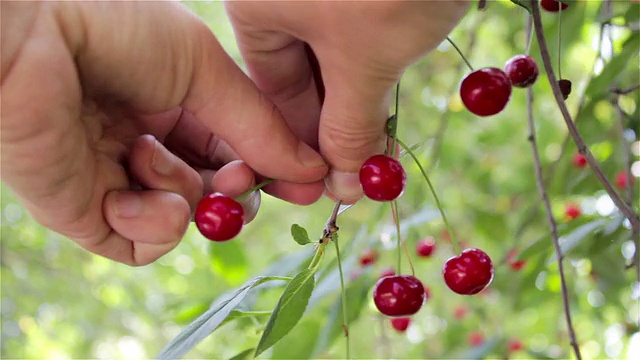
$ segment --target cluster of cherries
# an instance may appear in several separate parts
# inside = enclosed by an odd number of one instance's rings
[[[391,322],[392,326],[400,331],[405,331],[410,322],[410,316],[418,312],[428,298],[428,291],[420,280],[412,275],[403,275],[390,272],[383,275],[375,284],[373,290],[373,299],[377,308],[382,314],[392,317]],[[494,269],[491,260],[487,254],[481,250],[474,248],[464,250],[460,255],[449,258],[445,263],[442,271],[445,282],[452,291],[462,295],[471,295],[476,294],[486,288],[493,279]],[[406,183],[406,174],[400,162],[391,156],[381,154],[369,158],[362,166],[359,173],[359,178],[364,194],[369,198],[376,201],[387,202],[395,200],[403,194]],[[416,250],[419,256],[430,256],[436,248],[432,238],[427,238],[417,244]],[[360,258],[361,265],[365,266],[374,262],[377,257],[377,252],[370,251]]]

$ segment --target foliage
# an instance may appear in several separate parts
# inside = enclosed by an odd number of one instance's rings
[[[477,118],[464,109],[457,92],[460,80],[469,71],[449,43],[445,43],[407,71],[402,80],[397,131],[400,138],[411,147],[428,172],[457,238],[470,247],[479,247],[490,255],[497,269],[491,288],[474,297],[454,295],[444,284],[440,271],[445,260],[455,254],[429,190],[409,156],[402,157],[408,178],[407,190],[398,202],[402,231],[418,276],[432,294],[405,334],[396,333],[371,302],[371,288],[381,271],[396,264],[395,229],[389,206],[364,199],[338,217],[347,297],[351,354],[356,358],[505,358],[508,339],[519,338],[526,348],[514,358],[567,358],[571,356],[563,314],[559,275],[548,225],[536,186],[527,128],[525,92],[515,89],[505,111],[489,118]],[[335,253],[329,246],[320,267],[307,270],[317,241],[333,205],[327,198],[307,207],[293,206],[265,195],[257,218],[235,239],[224,244],[207,242],[193,226],[179,247],[152,265],[135,269],[88,254],[71,242],[39,226],[16,201],[7,188],[2,188],[1,274],[2,278],[2,358],[154,358],[191,322],[221,306],[220,298],[239,300],[227,309],[230,319],[216,319],[218,329],[183,356],[188,358],[243,359],[265,350],[259,358],[344,358],[341,294]],[[589,169],[578,169],[570,162],[575,149],[553,98],[534,39],[530,51],[542,71],[534,87],[536,134],[554,216],[558,221],[572,313],[578,339],[585,358],[621,358],[627,355],[633,333],[638,343],[638,291],[632,292],[636,272],[625,269],[635,251],[628,222],[621,217]],[[573,82],[574,91],[566,102],[583,137],[609,179],[633,161],[635,177],[640,173],[638,133],[640,114],[640,90],[613,96],[611,88],[626,89],[638,84],[639,4],[614,1],[576,1],[562,14],[561,75]],[[526,51],[524,9],[507,1],[490,2],[483,13],[472,8],[451,36],[475,67],[502,66],[509,57]],[[242,62],[220,2],[192,2],[186,4],[203,17],[235,60]],[[554,60],[558,58],[558,16],[543,12],[544,31]],[[438,247],[431,259],[419,258],[411,251],[419,239],[434,235]],[[367,248],[379,249],[380,257],[374,265],[361,268],[356,257]],[[570,202],[580,204],[584,214],[571,222],[563,218],[564,205]],[[258,276],[296,277],[285,289],[282,282],[253,283]],[[507,260],[510,251],[527,262],[521,271],[511,269]],[[480,330],[487,340],[480,346],[469,346],[466,336]],[[295,300],[297,313],[284,312],[283,291]],[[638,210],[637,192],[621,194]],[[470,310],[462,319],[453,315],[460,306]],[[265,330],[274,337],[265,346],[261,339]],[[276,319],[291,316],[284,325]]]

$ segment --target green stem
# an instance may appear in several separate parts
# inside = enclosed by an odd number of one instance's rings
[[[261,189],[262,188],[270,183],[274,181],[274,179],[267,179],[260,183],[241,195],[237,198],[235,199],[239,202],[243,200],[248,196],[254,192]]]
[[[391,157],[395,159],[396,151],[396,145],[398,117],[399,109],[399,98],[400,84],[400,80],[398,80],[398,82],[396,86],[395,97],[395,113],[393,122],[394,121],[395,122],[394,129],[392,134],[389,134],[392,140],[391,143],[391,148],[389,152]]]
[[[557,50],[557,59],[558,75],[559,79],[562,79],[561,64],[561,40],[562,28],[561,15],[562,11],[561,9],[562,3],[559,1],[557,1],[559,9],[558,14],[558,29]]]
[[[398,275],[402,274],[401,269],[401,264],[402,252],[401,248],[402,244],[401,232],[398,213],[397,201],[395,200],[391,202],[392,214],[394,221],[396,229],[397,235],[397,261],[396,272]]]
[[[419,168],[430,189],[442,218],[447,228],[450,238],[455,249],[457,253],[461,252],[460,246],[454,236],[454,234],[450,225],[434,188],[430,180],[423,167],[415,155],[406,144],[399,139],[397,141],[413,159]]]
[[[463,54],[462,52],[454,42],[448,37],[445,39],[451,44],[461,57],[471,71],[474,71],[474,69],[470,63],[467,59]]]
[[[346,359],[350,359],[350,355],[349,326],[347,310],[347,303],[346,292],[344,284],[344,276],[341,261],[341,259],[337,233],[333,233],[331,237],[335,247],[338,264],[338,268],[340,277],[341,293],[341,298],[343,318],[343,323],[345,336],[346,346]]]

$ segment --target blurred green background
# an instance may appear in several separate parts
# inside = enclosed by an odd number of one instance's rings
[[[388,205],[364,199],[338,218],[351,305],[359,315],[350,328],[353,355],[358,358],[507,358],[506,341],[518,338],[526,347],[510,358],[572,358],[563,314],[558,271],[544,211],[536,188],[526,115],[525,91],[516,88],[505,111],[490,118],[478,118],[464,109],[456,90],[467,71],[456,51],[446,42],[406,72],[401,85],[399,135],[407,144],[418,144],[416,154],[428,170],[459,240],[488,252],[496,267],[495,279],[488,291],[470,298],[454,294],[442,283],[441,264],[454,253],[426,184],[408,156],[403,159],[409,182],[399,205],[404,235],[419,277],[429,288],[432,296],[403,335],[394,331],[373,307],[370,289],[380,272],[395,265],[395,232]],[[292,275],[313,249],[295,244],[288,233],[292,223],[301,224],[314,237],[319,236],[333,205],[327,198],[307,207],[291,205],[265,195],[258,217],[233,241],[213,244],[205,240],[193,226],[177,249],[149,266],[132,268],[89,254],[68,240],[39,226],[13,197],[9,188],[2,186],[1,201],[1,358],[61,358],[152,359],[184,326],[208,308],[213,299],[258,274]],[[576,169],[571,162],[575,149],[554,101],[538,53],[535,40],[530,48],[542,71],[533,91],[536,132],[544,172],[552,178],[547,187],[567,258],[564,262],[575,328],[585,359],[640,357],[640,335],[638,328],[640,289],[633,269],[624,269],[635,253],[631,232],[589,169]],[[578,1],[562,14],[562,76],[572,81],[574,91],[566,102],[588,144],[610,180],[629,163],[633,163],[633,174],[640,177],[639,91],[613,98],[609,89],[637,85],[640,79],[638,72],[638,5],[625,1]],[[524,10],[506,1],[490,1],[487,11],[479,12],[472,8],[451,36],[475,67],[502,66],[509,57],[526,51]],[[344,358],[344,344],[331,321],[338,308],[339,291],[334,252],[330,247],[312,301],[301,323],[262,358]],[[188,354],[188,358],[227,359],[256,345],[267,318],[237,320],[223,326]],[[221,2],[185,2],[208,23],[222,44],[237,62],[242,63]],[[271,310],[283,288],[264,289],[247,305],[257,310]],[[557,57],[558,17],[544,12],[545,31],[555,64]],[[432,259],[417,258],[413,250],[418,239],[433,235],[438,246]],[[359,269],[357,256],[367,248],[379,249],[381,257],[373,266]],[[528,262],[521,271],[512,270],[504,259],[512,249]],[[562,217],[567,203],[579,204],[584,214],[570,223]],[[479,346],[470,346],[468,336],[479,331],[486,340]],[[624,193],[638,211],[637,184],[632,195]],[[625,113],[617,117],[617,107]]]

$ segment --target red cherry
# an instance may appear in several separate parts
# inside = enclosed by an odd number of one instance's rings
[[[520,54],[511,58],[506,62],[504,70],[514,87],[525,88],[533,84],[537,79],[539,72],[538,67],[534,59],[527,55]]]
[[[512,260],[517,256],[517,252],[515,250],[511,250],[507,255],[507,261],[509,265],[509,266],[512,270],[517,271],[521,270],[526,264],[526,260]]]
[[[488,116],[496,114],[504,109],[510,98],[512,87],[511,82],[505,72],[500,69],[493,67],[489,67],[473,71],[464,78],[460,86],[460,94],[462,101],[467,109],[471,112],[479,116]]]
[[[363,267],[368,266],[376,262],[379,256],[379,254],[376,250],[372,249],[365,249],[359,258],[360,265]]]
[[[393,328],[397,331],[402,333],[406,331],[409,326],[411,322],[411,318],[407,317],[400,317],[398,318],[392,318],[390,321]]]
[[[569,6],[568,4],[560,1],[554,0],[541,0],[540,2],[540,6],[545,10],[549,12],[557,12],[561,11],[565,9]]]
[[[219,193],[210,193],[201,199],[197,205],[194,218],[197,227],[203,236],[213,241],[227,241],[238,235],[242,228],[244,223],[244,211],[241,205],[232,198]]]
[[[468,312],[468,308],[467,308],[464,306],[459,306],[454,309],[454,318],[461,320],[466,316]]]
[[[478,346],[483,344],[485,340],[484,335],[480,332],[476,331],[469,333],[467,340],[470,346]]]
[[[565,209],[565,216],[568,222],[575,219],[582,215],[581,209],[576,205],[574,204],[568,204]]]
[[[578,168],[582,168],[586,167],[588,163],[586,157],[580,153],[579,152],[575,152],[573,158],[573,165]]]
[[[570,80],[565,79],[562,79],[558,80],[558,85],[560,89],[563,96],[563,99],[566,100],[571,93],[572,88],[572,84]]]
[[[623,189],[627,188],[631,184],[632,186],[635,182],[635,179],[628,173],[625,171],[621,171],[616,174],[616,177],[615,182],[617,187],[622,190]]]
[[[383,270],[380,275],[379,278],[387,277],[388,276],[392,276],[396,274],[394,268],[388,268],[384,270]]]
[[[402,195],[406,184],[406,174],[400,162],[393,158],[386,155],[374,155],[364,162],[359,172],[359,179],[366,196],[373,200],[380,201],[391,201],[396,199]]]
[[[443,274],[445,282],[450,289],[455,292],[462,295],[471,295],[476,294],[483,290],[491,283],[494,273],[494,268],[490,258],[484,251],[474,248],[463,250],[459,255],[449,258],[445,263],[443,267]]]
[[[427,237],[417,243],[416,248],[417,255],[421,257],[430,257],[433,253],[435,249],[435,242],[433,237]]]
[[[420,280],[413,276],[409,275],[395,275],[380,279],[375,283],[373,291],[373,296],[374,302],[378,310],[384,315],[397,317],[413,315],[419,311],[426,299],[426,294],[425,289]]]
[[[524,349],[524,345],[520,340],[516,339],[510,339],[508,343],[508,351],[511,352],[516,352]]]

